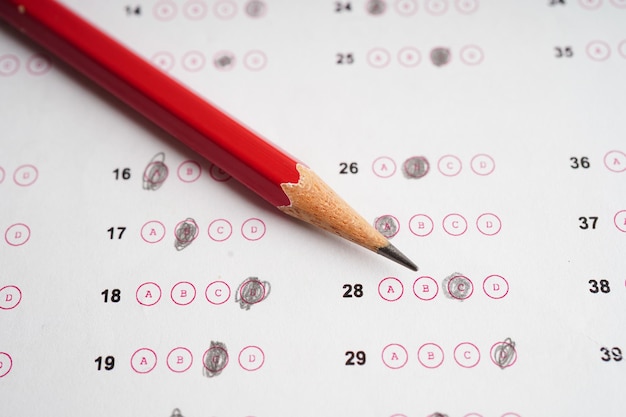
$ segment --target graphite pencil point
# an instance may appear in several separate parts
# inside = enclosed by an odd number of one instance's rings
[[[418,271],[418,267],[407,257],[394,246],[390,243],[386,246],[382,247],[378,249],[377,253],[406,267],[414,271]]]

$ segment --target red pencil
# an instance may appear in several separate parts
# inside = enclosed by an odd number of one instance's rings
[[[217,165],[272,204],[288,214],[332,232],[389,258],[413,270],[417,270],[416,266],[393,246],[377,231],[342,200],[307,167],[246,128],[64,6],[52,0],[0,0],[0,16],[18,29],[125,102],[199,154]]]

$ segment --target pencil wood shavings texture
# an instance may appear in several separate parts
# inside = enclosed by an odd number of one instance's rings
[[[292,205],[277,207],[287,214],[328,231],[393,260],[413,270],[417,270],[416,266],[390,243],[383,235],[374,228],[342,199],[310,169],[298,163],[296,167],[300,175],[299,183],[282,183],[281,187],[291,202]]]

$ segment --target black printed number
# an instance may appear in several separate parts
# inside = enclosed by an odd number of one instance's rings
[[[100,356],[96,358],[94,362],[96,362],[98,371],[104,370],[109,371],[114,369],[115,363],[115,358],[112,356],[107,356],[103,358],[104,357]]]
[[[588,282],[590,285],[589,291],[594,294],[603,293],[608,293],[611,291],[609,281],[604,279],[600,280],[591,279]]]
[[[109,237],[111,240],[116,239],[121,239],[126,229],[126,227],[111,227],[106,231],[109,233]],[[115,233],[116,231],[117,229],[117,234]]]
[[[141,14],[141,6],[137,5],[128,5],[125,7],[126,15],[129,16],[140,16]]]
[[[335,5],[334,9],[336,13],[347,12],[348,12],[352,11],[352,7],[350,2],[341,2],[337,1],[333,4]]]
[[[111,172],[115,173],[114,174],[115,180],[127,180],[131,178],[131,172],[130,168],[126,168],[120,169],[121,168],[117,168]]]
[[[351,284],[344,284],[342,288],[346,290],[345,291],[343,295],[343,298],[350,298],[354,297],[359,298],[363,296],[363,285],[358,283],[353,285]]]
[[[582,157],[570,157],[571,165],[569,166],[573,169],[577,169],[581,168],[584,169],[588,169],[590,166],[590,162],[588,157],[584,156]]]
[[[353,53],[337,53],[336,56],[336,64],[341,65],[349,65],[354,63],[354,57]]]
[[[622,360],[623,356],[622,354],[622,350],[618,347],[606,348],[608,347],[603,347],[599,350],[602,352],[601,360],[605,362],[614,361],[618,362]]]
[[[573,57],[573,51],[572,47],[568,46],[563,46],[565,47],[555,47],[555,57],[558,58],[569,58]]]
[[[597,216],[590,216],[588,217],[579,217],[578,219],[580,223],[579,226],[580,229],[585,230],[592,229],[596,229],[598,218]]]
[[[346,366],[352,366],[357,365],[361,366],[365,364],[366,362],[366,353],[363,351],[347,351],[346,350],[345,355],[347,359],[345,363]]]
[[[109,301],[113,303],[118,303],[121,299],[121,290],[117,289],[109,290],[110,289],[106,289],[101,292],[101,294],[104,299],[104,303],[108,303]]]
[[[340,165],[340,169],[339,173],[342,174],[355,174],[359,171],[357,162],[352,162],[348,163],[346,162],[342,162],[338,165]]]

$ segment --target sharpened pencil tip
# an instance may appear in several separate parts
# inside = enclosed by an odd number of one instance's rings
[[[377,253],[386,257],[414,271],[418,271],[418,267],[401,252],[395,247],[390,243],[386,246],[382,247],[377,250]]]

